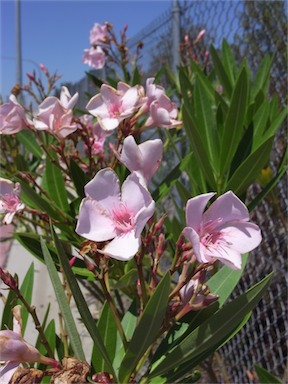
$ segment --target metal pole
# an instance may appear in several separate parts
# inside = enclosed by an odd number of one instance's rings
[[[20,4],[20,0],[15,0],[15,6],[16,16],[15,20],[16,24],[16,81],[22,88],[22,56],[21,35],[21,21]]]
[[[177,67],[179,66],[180,60],[179,52],[180,38],[180,8],[179,3],[177,0],[173,0],[172,3],[172,69],[174,74],[178,73],[177,72]]]

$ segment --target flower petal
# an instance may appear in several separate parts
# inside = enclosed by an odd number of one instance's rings
[[[120,190],[119,181],[117,176],[115,172],[110,168],[104,168],[98,172],[95,176],[85,187],[85,194],[89,197],[96,201],[105,210],[111,212],[113,208],[119,205],[120,199]]]
[[[140,238],[135,236],[135,231],[131,231],[119,236],[115,237],[102,251],[98,251],[100,252],[121,261],[130,260],[137,252],[140,246]]]
[[[231,191],[229,191],[217,198],[204,214],[203,220],[205,225],[208,221],[215,222],[221,218],[221,223],[224,223],[235,220],[244,220],[249,221],[249,213],[247,208],[243,202]]]
[[[262,239],[261,232],[259,228],[256,224],[248,222],[242,221],[230,222],[219,227],[218,227],[221,234],[229,244],[229,246],[242,254],[251,251],[257,247],[260,243]]]
[[[215,194],[216,193],[206,193],[208,194],[203,194],[189,199],[186,205],[186,219],[187,227],[192,227],[195,231],[199,231],[201,227],[203,213],[206,206],[208,202]]]
[[[125,138],[125,139],[123,143],[123,148],[121,153],[120,160],[130,171],[131,172],[139,170],[142,168],[143,161],[142,158],[141,153],[138,146],[135,141],[134,136],[130,135]]]
[[[153,201],[152,197],[149,192],[140,182],[139,178],[135,172],[132,172],[127,178],[124,182],[122,186],[122,202],[126,204],[127,208],[129,208],[134,214],[136,216],[138,212],[145,208],[149,207],[152,201]]]
[[[189,227],[185,227],[183,231],[183,233],[187,240],[191,242],[195,256],[199,262],[206,263],[212,261],[212,258],[207,255],[206,253],[206,249],[201,242],[198,234],[193,228]]]
[[[80,235],[90,240],[95,241],[104,241],[112,239],[116,234],[114,227],[113,221],[108,215],[106,211],[97,202],[87,198],[82,200],[80,207],[78,220],[77,225],[75,231]]]
[[[163,144],[161,140],[160,139],[157,139],[153,140],[149,140],[142,143],[139,146],[142,156],[142,171],[143,175],[146,180],[147,184],[148,183],[161,164],[162,155],[163,151]]]

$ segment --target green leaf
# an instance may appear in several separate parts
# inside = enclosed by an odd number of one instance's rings
[[[134,70],[132,81],[132,86],[134,86],[140,84],[141,84],[141,76],[139,71],[137,67],[137,65]]]
[[[52,234],[58,256],[67,280],[69,284],[71,291],[79,312],[82,320],[90,335],[92,339],[102,356],[107,366],[108,372],[112,373],[115,378],[115,373],[110,359],[104,344],[100,333],[97,327],[89,309],[86,301],[74,275],[71,268],[66,254],[53,228],[51,228]]]
[[[188,361],[192,370],[195,362],[199,363],[199,357],[204,358],[213,350],[216,350],[230,335],[243,319],[255,306],[259,301],[265,291],[268,287],[273,273],[270,274],[232,302],[224,306],[215,314],[203,323],[190,334],[168,354],[160,359],[152,366],[152,370],[148,378],[164,374],[169,371]]]
[[[117,329],[113,315],[109,306],[107,300],[103,305],[100,317],[97,324],[98,330],[101,335],[108,354],[112,362],[115,356],[117,335]],[[92,356],[92,364],[95,372],[101,372],[109,370],[105,361],[102,356],[102,355],[97,347],[93,347]]]
[[[232,93],[232,85],[229,79],[229,77],[216,50],[211,44],[210,51],[210,52],[215,69],[216,73],[225,92],[227,93],[228,97],[230,97]]]
[[[261,62],[257,73],[253,82],[253,85],[251,89],[251,100],[254,100],[259,91],[262,90],[265,95],[267,90],[269,80],[269,76],[272,63],[273,60],[270,58],[269,54],[266,54]]]
[[[123,330],[125,334],[127,341],[129,342],[133,334],[137,324],[138,307],[136,301],[133,301],[128,310],[125,314],[121,322]],[[125,350],[120,336],[118,332],[117,336],[116,351],[115,358],[113,362],[113,365],[116,372],[118,372],[122,361],[125,354]]]
[[[1,330],[9,329],[12,330],[13,328],[13,317],[11,309],[14,307],[17,300],[17,296],[15,292],[9,289],[8,293],[2,314],[1,326]],[[18,277],[19,276],[15,275],[13,276],[18,282]]]
[[[59,219],[59,215],[47,200],[43,199],[39,194],[24,181],[17,177],[14,179],[20,183],[22,192],[21,194],[21,198],[26,205],[30,207],[34,208],[46,213],[51,217],[55,219]]]
[[[101,88],[101,87],[104,82],[100,79],[91,73],[92,72],[85,71],[85,73],[89,79],[93,82],[96,87]]]
[[[223,177],[233,158],[241,138],[244,133],[244,124],[248,98],[248,77],[246,68],[243,68],[237,80],[233,93],[228,113],[225,121],[224,126],[223,134],[221,140],[220,168],[221,174]]]
[[[26,153],[32,153],[36,158],[40,160],[42,157],[42,150],[38,143],[35,139],[35,135],[32,131],[24,130],[17,133],[16,138],[21,144],[23,144]]]
[[[69,208],[68,199],[64,178],[62,172],[56,164],[59,164],[57,157],[53,155],[54,159],[53,163],[49,157],[46,158],[46,166],[45,173],[47,185],[47,191],[53,200],[60,209],[65,212],[69,212]]]
[[[218,157],[216,160],[214,157],[214,152],[215,134],[212,108],[212,104],[207,94],[205,89],[200,82],[196,76],[194,88],[194,109],[195,121],[198,132],[201,137],[204,144],[205,150],[207,154],[207,158],[211,160],[210,161],[212,165],[216,165],[218,162]]]
[[[241,195],[241,193],[245,192],[249,186],[258,176],[261,170],[267,163],[269,159],[273,143],[273,138],[270,138],[265,142],[255,151],[248,156],[236,170],[228,182],[225,190],[233,190],[235,194]]]
[[[36,234],[28,233],[22,233],[18,232],[20,233],[14,233],[13,236],[25,249],[39,260],[39,261],[44,262],[44,259],[41,245],[40,240],[40,236]],[[49,244],[48,245],[46,244],[53,259],[54,263],[58,263],[58,258],[54,248]]]
[[[85,173],[76,162],[72,159],[70,159],[70,166],[69,171],[70,169],[70,175],[76,189],[77,193],[81,199],[82,198],[85,197],[84,188],[85,185],[88,181]]]
[[[256,364],[255,363],[254,367],[258,377],[260,384],[281,384],[281,380],[280,380],[273,375],[265,369]]]
[[[278,181],[282,178],[287,171],[287,147],[283,155],[277,171],[277,174],[275,176],[249,204],[247,209],[251,212],[267,195],[270,191],[271,191],[278,185]]]
[[[215,90],[212,83],[209,79],[204,73],[202,68],[194,62],[192,60],[191,64],[192,70],[197,74],[197,78],[198,80],[201,84],[203,89],[205,89],[207,95],[212,102],[214,100]]]
[[[46,339],[49,341],[49,345],[52,351],[54,355],[54,353],[56,346],[56,336],[55,321],[53,318],[49,323],[47,327],[45,328],[44,333],[46,337]],[[38,349],[40,353],[44,355],[47,353],[45,348],[41,342],[40,343]]]
[[[20,291],[22,295],[28,304],[31,305],[31,301],[32,297],[34,280],[34,263],[31,263],[31,264],[28,270],[20,287]],[[28,319],[29,313],[27,309],[19,299],[16,303],[22,306],[22,335],[24,336],[27,323]]]
[[[203,138],[199,132],[197,125],[194,118],[191,114],[190,110],[191,106],[186,106],[184,103],[183,114],[183,119],[185,130],[190,141],[193,153],[202,172],[205,177],[207,183],[212,189],[216,190],[217,188],[214,175],[213,169],[204,143]]]
[[[224,68],[230,83],[233,87],[235,80],[235,74],[237,69],[236,65],[235,58],[230,47],[230,46],[226,40],[227,39],[223,39],[222,46],[222,59]]]
[[[43,239],[41,237],[41,244],[44,258],[48,271],[54,290],[61,312],[63,319],[64,319],[68,335],[74,352],[76,357],[80,360],[85,360],[85,356],[83,351],[82,344],[72,313],[70,308],[60,279],[52,258],[48,249]]]
[[[136,366],[145,353],[148,348],[154,341],[157,336],[165,314],[167,309],[169,292],[170,290],[170,275],[168,271],[160,282],[146,306],[133,335],[119,370],[119,378],[120,382],[127,382],[129,379]]]
[[[114,288],[120,289],[124,287],[128,287],[131,285],[135,286],[136,284],[136,282],[139,276],[138,275],[137,269],[133,268],[132,268],[119,279],[115,285]]]
[[[44,315],[44,317],[41,323],[42,328],[45,330],[48,317],[50,310],[50,308],[51,304],[49,303],[47,307],[46,311]],[[39,349],[42,344],[41,342],[41,338],[40,334],[39,334],[36,341],[35,345],[36,349],[40,350]],[[45,354],[44,352],[43,354]]]
[[[209,288],[211,293],[219,295],[218,303],[221,308],[234,290],[240,279],[242,275],[246,265],[248,258],[248,253],[242,256],[242,265],[241,270],[234,270],[226,266],[221,267],[206,283]]]

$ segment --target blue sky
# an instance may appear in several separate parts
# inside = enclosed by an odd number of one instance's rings
[[[33,69],[38,70],[37,64],[43,63],[51,73],[56,71],[63,75],[60,81],[79,81],[90,68],[82,63],[83,50],[89,47],[89,32],[95,22],[102,24],[107,21],[113,24],[115,30],[118,34],[127,22],[128,26],[127,36],[132,37],[172,6],[170,0],[124,1],[120,0],[114,1],[104,1],[92,0],[88,1],[66,0],[59,1],[47,0],[32,1],[28,0],[21,0],[22,55],[23,63],[23,83],[27,82],[26,72],[32,72]],[[15,58],[16,54],[15,23],[15,0],[0,0],[1,27],[0,70],[1,94],[5,102],[16,80],[16,63]]]

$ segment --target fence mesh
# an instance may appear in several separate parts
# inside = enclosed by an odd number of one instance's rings
[[[273,195],[264,200],[253,213],[253,219],[262,228],[263,240],[261,246],[251,253],[243,276],[234,294],[239,295],[274,269],[274,275],[271,285],[260,303],[253,311],[250,319],[241,331],[219,351],[224,366],[230,382],[237,383],[257,383],[253,368],[255,363],[267,369],[281,379],[285,373],[287,358],[287,245],[286,241],[287,217],[287,204],[286,179],[281,179]],[[181,37],[188,33],[195,38],[200,30],[206,29],[204,40],[207,47],[212,43],[217,47],[221,47],[222,38],[228,40],[239,60],[246,57],[250,68],[255,71],[266,53],[275,54],[271,73],[270,92],[277,94],[282,104],[286,103],[287,87],[287,58],[286,54],[287,34],[287,2],[277,1],[193,1],[180,3]],[[172,4],[171,9],[161,16],[130,40],[129,47],[132,51],[138,41],[143,41],[143,68],[147,74],[155,72],[165,61],[172,65]],[[274,171],[280,161],[286,141],[285,123],[275,139],[271,162],[271,167]],[[260,187],[255,183],[249,192],[250,199],[259,191]],[[220,369],[217,374],[219,382],[225,381]]]

